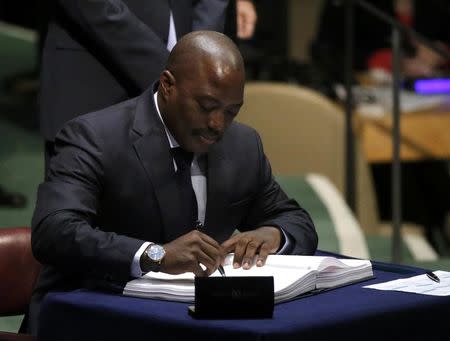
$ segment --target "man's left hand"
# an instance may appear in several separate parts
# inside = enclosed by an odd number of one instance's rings
[[[281,232],[278,228],[270,226],[265,226],[254,230],[236,234],[222,244],[222,246],[227,253],[234,252],[233,268],[238,268],[242,266],[245,269],[250,269],[253,263],[256,256],[256,266],[262,266],[265,264],[267,256],[272,253],[274,253],[279,249],[282,237]]]

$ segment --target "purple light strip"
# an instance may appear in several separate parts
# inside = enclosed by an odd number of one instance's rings
[[[450,79],[446,78],[439,79],[416,80],[414,83],[414,88],[416,93],[423,94],[441,94],[450,93]]]

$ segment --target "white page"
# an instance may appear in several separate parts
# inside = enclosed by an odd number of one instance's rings
[[[324,256],[314,256],[292,255],[269,255],[266,261],[266,265],[287,268],[310,270],[317,270],[321,271],[328,268],[332,269],[343,268],[361,268],[370,267],[371,265],[370,261],[358,259],[338,259],[334,257]],[[233,255],[231,254],[226,258],[224,267],[231,264]]]
[[[288,281],[292,281],[294,277],[299,278],[305,275],[312,270],[327,271],[327,268],[333,272],[337,269],[344,269],[339,271],[343,273],[357,269],[371,268],[371,264],[369,260],[349,259],[337,259],[332,257],[312,256],[286,255],[269,255],[267,259],[266,264],[262,267],[258,267],[254,264],[251,269],[247,270],[240,268],[234,270],[232,263],[234,255],[229,253],[224,262],[224,268],[227,276],[273,276],[278,272],[285,274]],[[175,283],[180,283],[180,281],[194,281],[194,273],[185,273],[177,275],[172,275],[160,272],[149,272],[143,276],[143,278],[156,279]],[[217,270],[210,276],[221,276]],[[292,275],[287,274],[291,271]],[[285,285],[280,286],[285,288]]]
[[[224,262],[225,274],[230,277],[251,276],[273,276],[276,302],[284,301],[317,288],[327,288],[372,276],[371,261],[346,259],[340,260],[333,257],[289,255],[269,255],[265,265],[261,267],[254,265],[248,270],[241,268],[234,269],[232,264],[234,255],[228,254]],[[176,300],[189,300],[194,297],[194,273],[185,273],[177,275],[172,275],[160,272],[150,272],[139,278],[128,282],[124,290],[124,294],[143,297],[153,297]],[[210,276],[221,277],[220,273],[216,271]],[[318,281],[317,270],[325,272],[319,273],[322,280]]]
[[[438,296],[450,296],[450,272],[442,271],[433,271],[439,278],[441,282],[438,283],[432,280],[425,274],[414,276],[409,278],[401,279],[365,286],[364,288],[383,290],[387,290],[398,291]]]
[[[296,269],[291,266],[275,266],[268,264],[261,267],[254,266],[250,269],[246,270],[242,268],[233,269],[231,266],[227,267],[225,271],[227,276],[233,277],[243,277],[248,276],[252,277],[263,276],[274,276],[274,292],[276,293],[290,288],[299,281],[299,279],[306,278],[311,279],[311,275],[314,280],[316,278],[315,271],[301,268]],[[217,271],[210,276],[214,277],[221,277],[220,273]]]

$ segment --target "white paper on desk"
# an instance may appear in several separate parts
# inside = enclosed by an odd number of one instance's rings
[[[366,288],[381,290],[387,290],[408,292],[436,296],[450,296],[450,272],[442,271],[433,271],[439,277],[440,281],[439,283],[433,281],[425,274],[420,275],[408,278],[395,280],[387,282],[364,286]]]
[[[391,86],[353,86],[353,93],[357,107],[357,112],[363,116],[377,118],[381,117],[392,111],[393,103],[393,94]],[[399,94],[400,96],[400,111],[403,113],[409,113],[418,111],[431,109],[449,102],[450,100],[450,96],[446,94],[430,95],[422,95],[414,92],[401,89]]]

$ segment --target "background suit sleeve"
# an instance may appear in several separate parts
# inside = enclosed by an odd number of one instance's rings
[[[226,13],[229,0],[205,0],[201,0],[196,3],[194,7],[193,20],[193,30],[210,30],[222,32],[224,31]],[[235,0],[230,0],[231,1],[237,1]]]
[[[60,9],[75,28],[85,37],[88,44],[87,49],[104,65],[114,65],[115,70],[118,74],[118,78],[122,80],[122,84],[127,90],[130,96],[135,96],[148,86],[160,74],[149,74],[150,70],[162,70],[169,53],[166,47],[166,43],[147,25],[132,12],[125,3],[120,0],[57,0]],[[167,23],[167,31],[169,20],[169,8],[167,3],[167,9],[159,14],[161,21]],[[148,68],[149,63],[160,66]]]

